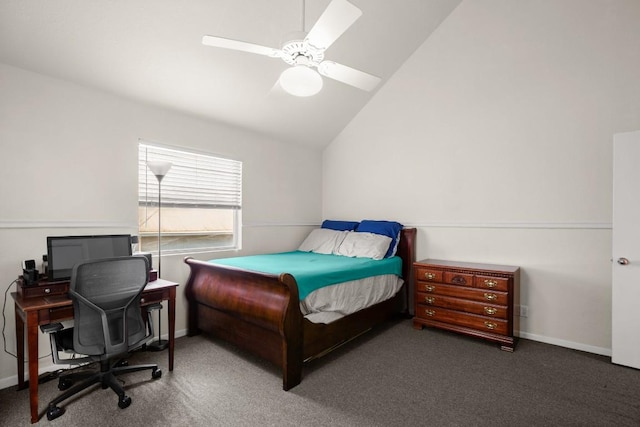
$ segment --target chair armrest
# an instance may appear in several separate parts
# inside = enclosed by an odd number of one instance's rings
[[[150,304],[146,306],[145,307],[147,311],[160,310],[163,308],[162,304],[160,303],[153,303],[155,304]]]
[[[41,324],[40,328],[43,333],[54,333],[64,329],[62,323],[50,323],[52,324],[42,325]]]

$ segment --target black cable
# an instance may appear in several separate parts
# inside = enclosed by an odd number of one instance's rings
[[[7,350],[5,331],[6,323],[5,311],[6,307],[7,296],[9,291],[14,283],[17,283],[18,279],[13,280],[10,284],[5,291],[2,312],[3,321],[2,332],[3,341],[4,349],[5,353],[6,353],[16,358],[17,358],[17,355],[12,353]]]
[[[7,342],[5,333],[6,321],[6,317],[5,313],[6,307],[7,296],[10,289],[13,284],[17,283],[19,279],[16,279],[12,282],[11,282],[5,291],[3,304],[2,311],[3,324],[2,329],[2,333],[4,352],[16,358],[17,358],[17,355],[10,352],[7,348]],[[39,357],[38,359],[42,359],[50,357],[51,353],[47,354],[47,355]],[[26,359],[24,363],[27,363]]]

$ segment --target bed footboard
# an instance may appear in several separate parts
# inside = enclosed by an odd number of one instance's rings
[[[408,303],[407,297],[412,294],[412,267],[415,260],[415,228],[404,228],[398,248],[398,254],[403,260],[404,293],[328,324],[314,324],[303,318],[300,308],[298,287],[294,277],[286,273],[279,275],[264,274],[196,260],[190,257],[184,258],[191,271],[184,291],[189,304],[188,335],[194,335],[202,331],[213,335],[247,350],[281,367],[283,374],[283,389],[287,391],[301,382],[303,361],[320,356],[382,322],[399,311],[405,311],[413,305]]]
[[[303,359],[303,343],[302,316],[299,306],[299,297],[297,284],[292,275],[286,273],[279,276],[247,271],[200,261],[187,257],[185,261],[191,270],[185,290],[185,294],[189,304],[188,335],[193,335],[203,331],[213,334],[238,346],[257,354],[281,367],[283,372],[283,389],[287,390],[300,383]]]

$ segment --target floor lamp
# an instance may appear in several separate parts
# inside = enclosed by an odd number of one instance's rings
[[[158,181],[158,262],[158,278],[161,278],[161,182],[171,168],[172,167],[172,163],[164,161],[148,161],[147,166],[152,173],[154,174]],[[161,314],[162,310],[160,308],[158,316],[158,340],[147,345],[147,349],[151,351],[160,351],[166,349],[168,346],[168,340],[163,340],[161,333]]]

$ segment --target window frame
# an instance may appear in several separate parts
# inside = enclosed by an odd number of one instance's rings
[[[171,183],[170,177],[171,169],[162,180],[161,197],[161,209],[176,207],[190,209],[230,209],[233,213],[232,240],[231,244],[220,246],[213,246],[174,248],[166,247],[163,242],[161,250],[163,255],[168,254],[188,254],[240,250],[242,246],[242,205],[243,161],[203,151],[155,143],[140,139],[138,145],[138,222],[139,250],[158,254],[157,242],[154,249],[142,248],[142,237],[157,237],[158,232],[142,231],[143,226],[140,209],[154,206],[158,207],[158,180],[150,171],[146,164],[149,160],[166,160],[174,162],[172,169],[195,171],[194,175],[187,177],[202,180],[202,174],[198,176],[198,171],[212,172],[201,167],[187,168],[183,162],[187,157],[191,158],[187,162],[195,160],[204,160],[206,167],[214,163],[231,166],[237,170],[229,175],[222,174],[237,181],[228,188],[223,186],[207,192],[212,193],[225,193],[219,188],[226,188],[237,193],[228,198],[223,195],[220,199],[215,201],[198,199],[193,199],[186,202],[180,200],[181,196],[174,193],[179,199],[166,196],[165,189],[167,182]],[[185,231],[162,232],[162,236],[210,236],[217,235],[215,231]],[[169,157],[157,154],[157,152],[172,153]],[[198,186],[186,186],[194,191]],[[180,185],[184,187],[186,180],[182,180]],[[144,149],[145,156],[141,155]],[[199,185],[203,184],[198,180]]]

